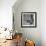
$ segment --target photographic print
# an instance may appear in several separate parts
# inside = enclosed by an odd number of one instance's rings
[[[21,27],[36,27],[37,25],[37,20],[36,17],[37,19],[36,15],[37,17],[36,12],[22,12],[21,15]]]

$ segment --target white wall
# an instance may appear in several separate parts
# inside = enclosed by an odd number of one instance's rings
[[[41,46],[42,43],[42,46],[46,46],[45,44],[45,40],[42,39],[43,37],[44,36],[44,39],[45,39],[45,34],[46,34],[45,32],[46,32],[45,29],[46,26],[45,26],[45,23],[46,21],[44,21],[46,16],[45,16],[43,11],[45,6],[44,6],[45,4],[44,3],[45,1],[44,0],[22,0],[22,3],[21,0],[20,1],[18,0],[19,3],[15,3],[15,5],[13,6],[14,19],[15,19],[14,25],[15,24],[15,30],[18,30],[18,32],[22,32],[23,33],[23,36],[26,39],[27,38],[35,41],[36,46]],[[37,12],[37,27],[36,28],[21,28],[21,12]],[[42,21],[43,20],[43,21]],[[44,23],[43,22],[44,22]],[[44,30],[44,31],[43,31]],[[44,32],[44,33],[43,32]],[[44,34],[44,35],[43,35]],[[43,42],[44,41],[44,42]]]
[[[41,37],[42,39],[41,38],[42,42],[42,46],[46,46],[46,0],[42,0],[41,5]]]
[[[12,28],[12,7],[16,1],[17,0],[0,0],[0,27],[6,27],[10,29]]]

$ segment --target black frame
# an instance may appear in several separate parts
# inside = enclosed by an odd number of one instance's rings
[[[23,28],[29,28],[27,27],[36,28],[37,26],[37,12],[26,12],[21,12],[21,26]],[[23,26],[22,23],[22,15],[23,17],[22,13],[23,15],[25,13],[32,13],[33,14],[34,13],[35,15],[35,26]]]

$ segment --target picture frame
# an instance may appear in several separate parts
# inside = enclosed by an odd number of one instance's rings
[[[37,12],[21,12],[21,27],[23,28],[28,27],[32,27],[33,28],[37,27]]]

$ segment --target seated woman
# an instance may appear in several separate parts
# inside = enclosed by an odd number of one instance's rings
[[[22,46],[22,34],[20,33],[16,33],[15,35],[16,37],[15,38],[16,46]]]

